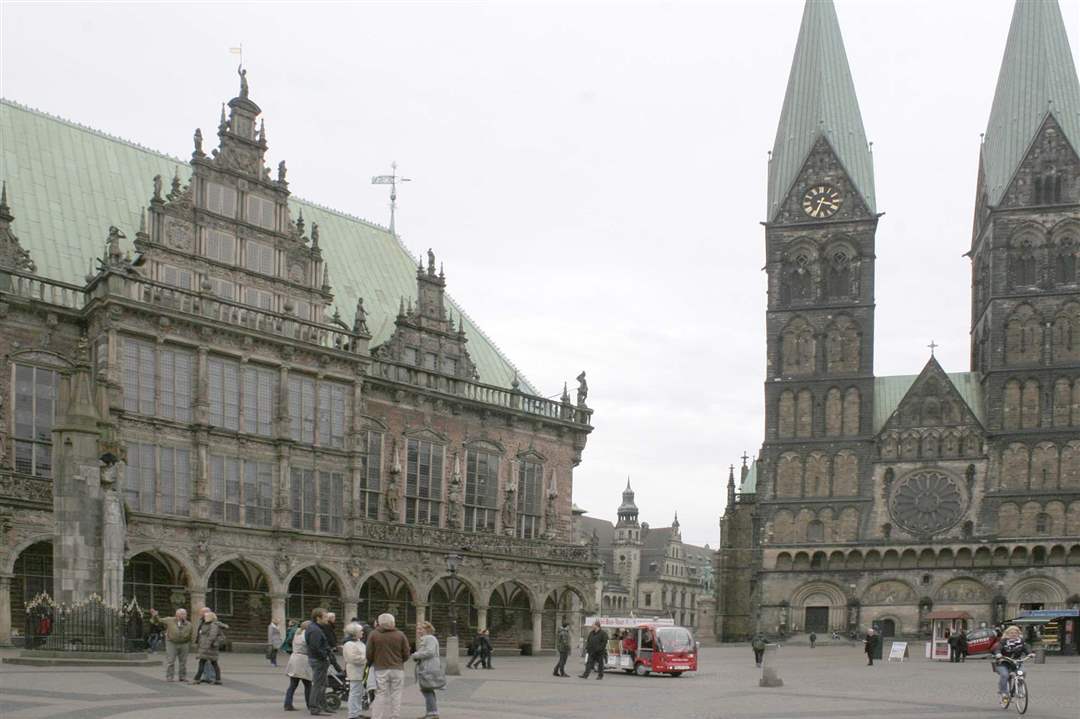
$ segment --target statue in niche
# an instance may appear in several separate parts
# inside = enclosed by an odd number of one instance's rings
[[[460,468],[460,456],[455,453],[454,458],[454,467],[448,487],[447,518],[447,525],[452,528],[458,528],[459,526],[462,492],[462,480]]]
[[[119,465],[115,456],[106,452],[101,459],[104,465],[100,470],[100,482],[103,490],[102,553],[102,597],[105,604],[111,607],[120,607],[123,600],[123,573],[126,536],[126,524],[123,501],[118,484],[119,474]]]
[[[583,370],[576,378],[578,382],[577,397],[577,402],[578,406],[585,406],[588,393],[588,385],[586,379],[586,374]]]
[[[965,471],[965,477],[970,495],[973,491],[976,476],[976,468],[974,464],[969,464]]]
[[[516,491],[512,483],[508,483],[504,493],[503,514],[503,525],[504,531],[507,536],[514,536],[514,523],[517,506],[516,497]]]

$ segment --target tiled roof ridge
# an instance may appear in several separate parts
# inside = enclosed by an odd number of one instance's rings
[[[78,122],[4,97],[0,97],[0,104],[5,104],[17,109],[35,114],[117,143],[131,147],[186,166],[190,165],[189,161],[133,141]],[[290,199],[323,211],[331,213],[343,218],[355,221],[389,233],[388,227],[355,215],[291,193]]]

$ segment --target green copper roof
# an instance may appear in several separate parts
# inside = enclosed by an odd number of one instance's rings
[[[769,166],[767,218],[773,219],[798,176],[817,138],[824,134],[870,211],[875,212],[873,164],[834,6],[831,0],[807,0]]]
[[[756,460],[751,462],[751,463],[746,476],[741,482],[739,490],[739,494],[752,494],[756,493],[757,472],[757,467]]]
[[[100,257],[109,225],[115,225],[134,238],[141,211],[149,204],[154,174],[169,180],[177,170],[185,183],[191,174],[187,162],[5,100],[0,100],[0,178],[7,181],[10,205],[15,218],[14,231],[37,265],[39,275],[81,285],[95,257]],[[373,346],[390,338],[401,297],[416,298],[416,261],[396,237],[385,228],[293,196],[289,206],[294,218],[302,208],[306,223],[319,223],[321,245],[328,264],[336,305],[350,323],[358,296],[364,298]],[[468,349],[478,368],[481,382],[509,388],[516,371],[512,364],[465,314]],[[524,392],[535,392],[519,374]],[[455,314],[461,314],[460,308],[451,301]]]
[[[999,203],[1048,112],[1052,113],[1074,150],[1080,151],[1080,87],[1060,9],[1056,0],[1018,0],[1015,7],[982,150],[982,158],[989,205]]]
[[[895,376],[876,377],[874,385],[874,423],[873,430],[875,434],[880,431],[906,395],[919,375],[899,375]],[[948,378],[979,421],[984,422],[984,412],[981,387],[977,373],[971,372],[961,372],[959,373],[946,373]]]

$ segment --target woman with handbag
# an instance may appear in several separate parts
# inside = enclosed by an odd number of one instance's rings
[[[210,683],[209,679],[202,678],[205,672],[208,677],[207,663],[212,666],[214,674],[213,684],[221,685],[221,674],[218,662],[219,650],[225,643],[225,625],[218,621],[215,613],[211,611],[205,614],[196,639],[197,649],[198,667],[192,683]]]
[[[419,624],[417,628],[419,645],[417,651],[410,656],[416,663],[416,680],[425,701],[425,714],[423,719],[439,719],[435,690],[444,688],[446,684],[445,672],[440,659],[440,652],[438,639],[435,635],[435,627],[429,622],[425,621]]]

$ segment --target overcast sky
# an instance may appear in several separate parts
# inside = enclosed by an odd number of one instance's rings
[[[596,428],[575,474],[574,501],[594,515],[613,519],[628,474],[644,521],[665,526],[678,509],[685,541],[716,545],[728,465],[759,448],[763,433],[764,321],[764,220],[767,151],[771,148],[802,12],[802,2],[454,2],[181,4],[0,2],[0,95],[176,156],[188,157],[194,127],[213,134],[221,102],[237,94],[236,59],[228,49],[242,43],[252,94],[264,110],[272,164],[288,160],[290,188],[301,197],[386,224],[387,192],[368,183],[394,159],[414,181],[400,189],[398,230],[414,254],[431,246],[445,263],[451,293],[544,394],[554,395],[582,369],[587,369]],[[876,373],[917,374],[934,339],[946,371],[968,370],[969,261],[962,257],[970,242],[980,132],[985,128],[1013,4],[1005,0],[970,2],[839,0],[837,7],[869,140],[873,142],[880,225],[877,237]],[[1076,55],[1080,0],[1063,0],[1062,9]]]

